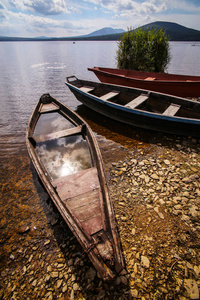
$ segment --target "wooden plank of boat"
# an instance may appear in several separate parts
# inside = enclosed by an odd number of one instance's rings
[[[104,96],[99,97],[101,100],[106,101],[118,95],[120,93],[118,92],[112,91],[108,93],[103,95]]]
[[[171,104],[170,104],[168,108],[163,112],[163,115],[172,116],[174,116],[179,110],[181,106],[173,103]]]
[[[103,227],[106,231],[105,225],[105,215],[103,209],[101,206],[102,201],[101,197],[100,186],[98,179],[98,174],[97,169],[98,168],[94,167],[68,176],[65,178],[60,178],[52,182],[55,187],[56,185],[56,190],[63,202],[65,206],[69,208],[72,212],[74,217],[83,229],[88,238],[92,235],[102,230]]]
[[[148,96],[146,95],[141,95],[139,96],[126,104],[125,107],[130,107],[128,108],[134,109],[143,103],[148,99]]]
[[[89,92],[93,91],[94,88],[85,86],[84,86],[80,88],[81,91],[89,93]]]
[[[53,111],[51,112],[59,110],[59,107],[56,105],[52,103],[48,103],[50,104],[42,105],[40,112],[43,113]]]
[[[182,97],[200,97],[200,76],[182,75],[163,73],[149,72],[130,70],[117,69],[111,68],[96,67],[92,68],[88,68],[88,70],[93,72],[101,82],[109,84],[114,84],[137,88],[169,94]]]
[[[76,126],[78,127],[63,130],[51,133],[44,135],[35,136],[34,138],[36,142],[37,143],[42,142],[43,140],[43,142],[54,139],[58,139],[58,138],[66,136],[73,135],[80,133],[81,133],[82,129],[82,126]]]
[[[66,84],[74,94],[78,100],[90,108],[106,116],[121,122],[135,126],[147,129],[174,134],[200,137],[200,102],[165,94],[134,88],[117,85],[80,80],[72,76],[66,80]],[[89,86],[93,88],[92,94],[80,93],[79,88],[82,86]],[[103,99],[107,101],[99,101]]]
[[[148,77],[143,80],[146,80],[151,81],[157,79],[154,77]]]
[[[37,172],[49,195],[57,207],[63,218],[82,246],[84,251],[88,256],[100,275],[105,280],[109,280],[115,277],[124,267],[124,263],[122,255],[120,243],[115,222],[114,213],[106,181],[100,152],[97,143],[91,130],[87,123],[71,110],[55,99],[48,94],[44,94],[39,100],[33,112],[27,127],[26,137],[27,149]],[[81,157],[80,161],[77,157]]]

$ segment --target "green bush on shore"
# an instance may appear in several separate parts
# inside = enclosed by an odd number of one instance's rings
[[[129,69],[142,71],[159,72],[164,72],[170,60],[169,47],[169,40],[162,29],[154,29],[156,28],[148,29],[150,28],[145,29],[139,28],[141,29],[135,30],[129,29],[121,38],[118,43],[117,58],[118,68],[123,69]]]

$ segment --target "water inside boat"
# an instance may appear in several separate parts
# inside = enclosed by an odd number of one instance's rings
[[[55,179],[79,172],[79,171],[84,170],[91,168],[92,164],[91,159],[90,152],[86,141],[81,133],[73,135],[60,137],[42,141],[36,142],[36,151],[42,163],[50,177],[54,180]],[[46,135],[75,127],[75,125],[57,112],[53,113],[49,113],[41,114],[36,126],[35,131],[33,137],[37,140],[38,137]]]
[[[49,112],[51,113],[46,113],[40,114],[40,116],[38,120],[37,125],[34,131],[34,137],[46,134],[53,133],[58,131],[75,127],[75,125],[67,119],[63,117],[60,113],[56,112]]]

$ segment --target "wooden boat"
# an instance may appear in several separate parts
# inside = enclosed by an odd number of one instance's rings
[[[137,88],[149,90],[178,96],[183,97],[200,97],[200,76],[179,75],[163,73],[144,72],[140,71],[128,70],[117,69],[107,68],[95,67],[93,68],[88,68],[89,71],[93,71],[97,77],[101,82],[106,83],[121,85]]]
[[[138,89],[116,85],[107,84],[82,80],[77,79],[74,75],[66,78],[66,84],[79,101],[95,111],[113,119],[132,125],[143,128],[158,131],[175,134],[200,137],[200,102],[165,94],[163,94],[151,91]]]
[[[113,208],[109,196],[109,192],[104,173],[100,151],[91,129],[87,123],[71,110],[52,97],[48,94],[42,95],[33,112],[27,127],[26,140],[28,151],[37,172],[41,180],[49,195],[57,207],[63,218],[82,246],[85,254],[87,254],[93,264],[104,280],[110,280],[123,269],[124,265],[119,239],[115,223]]]

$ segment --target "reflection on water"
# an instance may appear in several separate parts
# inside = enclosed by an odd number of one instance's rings
[[[42,135],[52,133],[66,129],[68,129],[74,127],[73,123],[72,123],[60,114],[56,112],[51,112],[53,113],[49,113],[41,114],[34,132],[34,136]]]
[[[36,150],[39,156],[41,161],[45,167],[51,178],[54,179],[75,173],[79,171],[87,169],[91,167],[91,163],[89,150],[86,142],[81,135],[65,137],[45,142],[37,143]]]
[[[83,139],[82,135],[76,135],[74,136],[63,137],[42,142],[37,143],[36,147],[36,151],[38,155],[46,170],[52,179],[54,179],[78,172],[78,171],[87,169],[91,167],[91,163],[90,154],[86,140]],[[38,136],[57,132],[62,130],[71,128],[76,126],[60,114],[56,112],[49,113],[41,114],[37,123],[34,134],[34,137]]]

